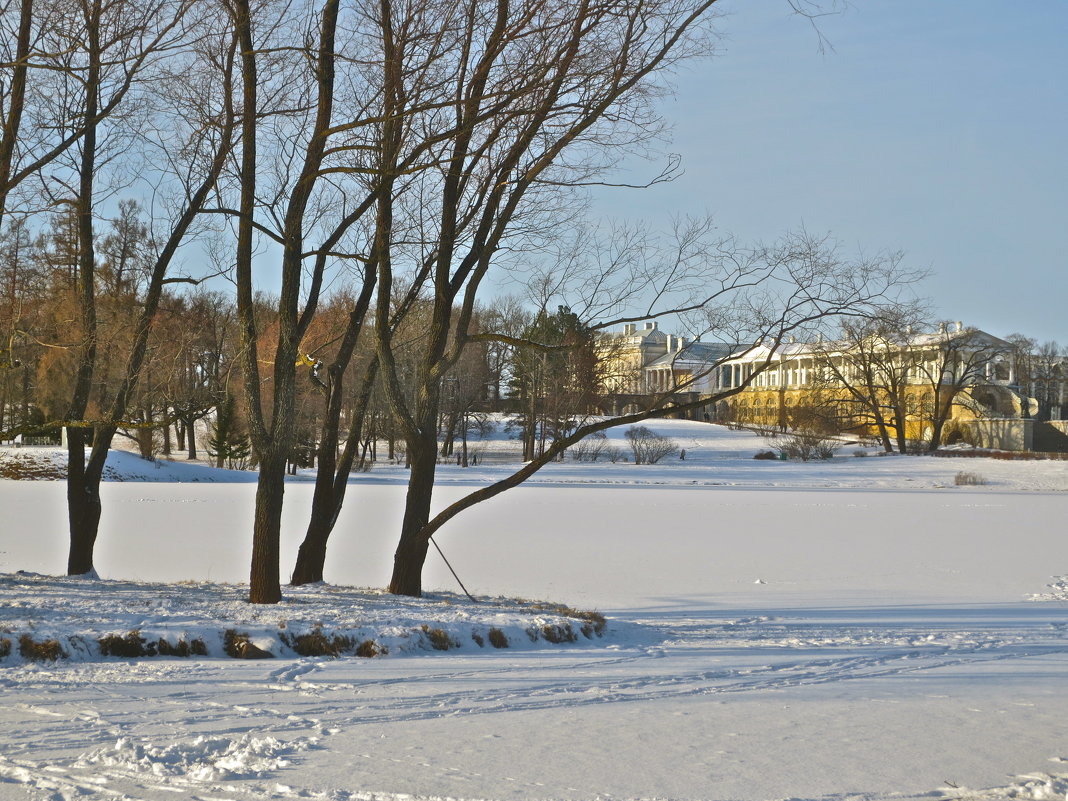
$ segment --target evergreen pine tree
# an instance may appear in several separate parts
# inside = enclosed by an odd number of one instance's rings
[[[250,454],[250,444],[247,436],[241,429],[235,414],[235,398],[228,392],[223,401],[217,408],[216,420],[212,428],[212,434],[207,443],[207,449],[210,456],[215,462],[217,467],[243,468]]]

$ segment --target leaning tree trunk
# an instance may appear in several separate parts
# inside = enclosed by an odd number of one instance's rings
[[[319,464],[308,527],[303,541],[300,546],[290,583],[294,586],[323,581],[328,540],[332,532],[344,501],[349,472],[354,458],[355,448],[347,445],[339,461],[336,456],[337,440],[336,436],[322,439],[319,451]]]
[[[879,437],[885,452],[888,453],[893,453],[893,447],[886,424],[881,414],[876,414],[876,424]]]
[[[942,391],[937,387],[933,395],[932,407],[934,411],[932,422],[932,436],[929,445],[929,451],[936,451],[941,445],[942,437],[946,422],[952,416],[953,394],[949,394],[943,404],[942,397]]]
[[[421,582],[422,572],[429,546],[429,539],[423,536],[423,530],[429,520],[434,480],[436,469],[437,443],[432,426],[428,433],[426,427],[422,430],[418,439],[407,444],[411,466],[407,496],[399,543],[394,558],[394,568],[388,591],[393,594],[421,597]]]
[[[366,414],[377,369],[373,364],[364,378],[349,425],[349,432],[340,457],[337,456],[341,394],[340,367],[337,375],[332,377],[333,390],[323,428],[319,451],[319,463],[308,528],[300,548],[290,583],[295,586],[323,581],[328,540],[333,530],[345,499],[349,475],[360,447]]]

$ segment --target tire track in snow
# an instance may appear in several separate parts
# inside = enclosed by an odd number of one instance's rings
[[[77,676],[38,668],[23,670],[21,687],[36,689],[11,722],[10,740],[55,753],[74,750],[76,758],[30,759],[26,750],[0,760],[0,780],[22,785],[49,799],[160,798],[176,793],[188,798],[278,798],[306,791],[274,784],[276,760],[296,759],[307,748],[328,746],[329,736],[344,729],[446,717],[574,708],[605,703],[646,702],[709,695],[756,694],[844,681],[880,679],[956,666],[1068,654],[1068,632],[1063,624],[1042,624],[1023,632],[996,626],[967,628],[944,622],[921,629],[913,625],[881,626],[877,632],[860,624],[815,624],[810,620],[759,617],[717,622],[697,618],[659,627],[659,644],[616,650],[564,650],[547,655],[530,652],[498,653],[483,659],[449,655],[429,656],[417,661],[375,662],[375,671],[389,670],[393,676],[368,676],[362,662],[302,658],[281,664],[188,663],[113,684],[105,680],[122,670],[114,664],[76,667]],[[252,733],[271,742],[259,755],[264,759],[239,780],[222,786],[210,777],[214,758],[254,759],[257,751],[241,738]],[[191,725],[211,741],[206,744],[171,728]],[[57,690],[75,690],[75,696],[58,705],[48,702]],[[396,798],[389,794],[358,793],[350,798]],[[441,660],[452,668],[417,671],[431,667],[429,660]],[[199,692],[197,680],[202,675],[206,689]]]

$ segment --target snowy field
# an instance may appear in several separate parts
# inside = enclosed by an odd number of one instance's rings
[[[687,456],[658,466],[567,462],[549,466],[531,482],[455,519],[437,539],[480,605],[468,602],[433,551],[426,572],[427,599],[394,604],[389,597],[348,587],[380,587],[387,581],[403,492],[404,468],[386,465],[354,479],[330,552],[326,586],[290,593],[279,607],[251,608],[238,600],[250,555],[251,475],[113,454],[97,556],[102,582],[41,577],[61,572],[65,559],[64,485],[57,481],[0,481],[0,629],[58,636],[76,631],[208,632],[232,624],[251,631],[276,658],[245,662],[220,656],[134,660],[77,653],[57,663],[27,661],[14,650],[0,664],[0,799],[327,799],[331,801],[613,799],[1061,799],[1068,791],[1068,462],[889,456],[850,445],[826,464],[753,460],[769,443],[751,434],[696,423],[661,422],[652,427],[675,438]],[[280,622],[346,628],[390,646],[389,654],[371,658],[300,657],[271,639]],[[522,636],[525,627],[560,621],[552,612],[505,598],[544,599],[606,614],[607,632],[556,645]],[[503,473],[509,442],[475,443],[485,461],[475,468],[442,467],[439,505]],[[287,484],[283,550],[287,570],[299,543],[312,490],[308,475]],[[447,631],[460,646],[435,652],[412,633],[422,620]],[[494,627],[508,633],[509,648],[480,647],[470,635]],[[981,486],[956,486],[961,471],[985,480]]]

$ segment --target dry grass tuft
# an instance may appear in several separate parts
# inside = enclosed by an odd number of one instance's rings
[[[478,633],[473,631],[471,636],[473,641],[480,647],[485,647],[485,639]]]
[[[430,628],[427,624],[423,624],[421,628],[428,641],[433,649],[443,651],[453,648],[460,647],[460,643],[452,639],[445,630],[438,628]]]
[[[954,484],[958,486],[970,486],[987,485],[987,480],[979,474],[962,471],[957,473],[954,479]]]
[[[584,622],[581,628],[584,635],[589,638],[594,634],[602,636],[607,626],[607,620],[603,615],[595,611],[578,610],[563,604],[557,604],[541,602],[531,603],[531,608],[537,611],[545,611]]]
[[[505,648],[509,647],[509,641],[507,635],[500,629],[495,627],[488,630],[487,636],[490,643],[494,648]]]
[[[599,636],[603,635],[607,627],[607,620],[603,615],[595,611],[580,611],[574,616],[585,622],[582,628],[583,633],[587,638],[591,638],[591,633]]]
[[[555,624],[544,624],[541,629],[541,634],[544,639],[551,643],[558,644],[568,642],[573,642],[577,640],[577,636],[570,624],[559,625]]]
[[[194,639],[188,642],[183,639],[179,639],[176,643],[172,643],[162,637],[156,644],[157,653],[162,656],[185,657],[194,656],[207,656],[207,650],[206,644],[201,639]]]
[[[48,461],[39,459],[31,450],[0,453],[0,479],[23,480],[63,480],[67,477],[65,467],[59,467]]]
[[[359,657],[370,658],[380,655],[388,655],[388,648],[371,639],[367,639],[360,643],[355,650],[355,655]]]
[[[255,646],[250,640],[246,633],[239,633],[231,628],[224,633],[224,651],[233,658],[242,659],[254,659],[273,658],[274,655]]]
[[[19,651],[23,658],[39,662],[49,661],[54,662],[62,658],[66,659],[67,655],[57,640],[51,640],[35,641],[29,634],[24,634],[19,637]]]
[[[8,638],[0,639],[0,659],[5,658],[10,655],[11,651],[11,642]]]
[[[147,643],[138,630],[132,630],[125,635],[109,634],[97,640],[101,655],[128,658],[155,656],[157,649],[157,643]]]
[[[282,641],[301,656],[325,656],[338,657],[345,653],[351,653],[356,645],[351,637],[336,635],[328,637],[317,627],[311,632],[299,635],[293,635],[279,634]]]

